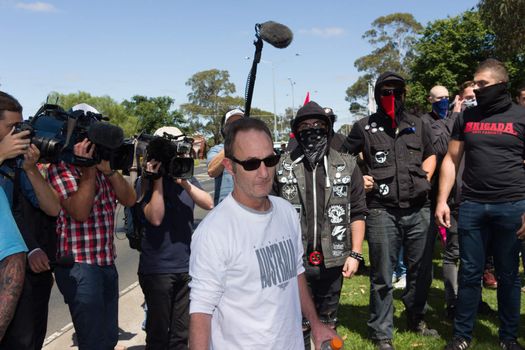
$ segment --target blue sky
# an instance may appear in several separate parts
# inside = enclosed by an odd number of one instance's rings
[[[259,66],[252,106],[273,112],[272,85],[275,81],[275,102],[277,114],[282,114],[286,107],[301,105],[308,90],[312,99],[324,106],[332,106],[343,124],[351,121],[344,91],[360,76],[353,64],[355,59],[371,52],[371,47],[361,37],[376,17],[396,12],[410,12],[423,25],[433,20],[456,15],[475,6],[478,0],[443,0],[439,1],[407,0],[336,0],[313,1],[272,0],[258,1],[208,0],[204,1],[154,0],[43,0],[38,2],[11,0],[0,0],[0,31],[1,35],[0,66],[0,89],[14,95],[24,105],[24,117],[32,116],[51,91],[66,93],[85,91],[97,96],[108,95],[120,102],[136,94],[151,96],[169,95],[175,99],[176,106],[187,102],[188,87],[184,84],[195,72],[215,68],[228,71],[239,96],[243,95],[253,53],[254,24],[272,20],[285,24],[294,32],[294,40],[288,48],[280,50],[265,44]],[[290,79],[294,82],[293,97]],[[272,79],[272,65],[275,75]]]

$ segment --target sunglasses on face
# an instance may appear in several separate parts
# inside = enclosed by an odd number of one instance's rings
[[[384,89],[380,91],[382,97],[383,96],[390,96],[392,95],[397,96],[401,96],[405,93],[405,89],[403,88],[392,88],[388,89]]]
[[[230,159],[234,162],[241,165],[245,171],[252,171],[257,170],[260,166],[261,162],[264,162],[265,166],[268,167],[272,167],[276,166],[280,159],[280,155],[272,155],[262,159],[254,158],[242,161],[237,159],[236,158],[232,156]]]

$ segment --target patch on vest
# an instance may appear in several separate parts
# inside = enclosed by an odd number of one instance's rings
[[[336,197],[342,198],[347,197],[348,193],[348,186],[346,185],[335,185],[337,186],[333,186],[333,192]]]
[[[287,184],[282,187],[282,194],[283,198],[289,201],[293,200],[296,196],[298,191],[296,186],[288,184]]]
[[[346,226],[338,225],[337,225],[333,227],[331,235],[337,239],[338,241],[342,241],[345,235],[346,230]]]
[[[384,151],[380,151],[376,152],[374,157],[376,162],[380,164],[381,164],[385,163],[387,158],[388,152]]]
[[[385,196],[389,194],[390,189],[389,189],[388,185],[384,184],[380,184],[382,185],[379,185],[379,191],[380,195]]]
[[[341,205],[333,205],[329,207],[328,211],[328,215],[330,219],[330,223],[334,224],[341,223],[343,222],[345,214],[345,210],[343,206]]]

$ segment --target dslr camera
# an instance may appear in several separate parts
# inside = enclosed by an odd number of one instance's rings
[[[112,169],[128,172],[132,165],[134,150],[133,140],[124,139],[123,132],[120,127],[107,123],[107,118],[98,113],[80,110],[72,111],[66,111],[58,105],[50,104],[44,104],[29,121],[26,121],[16,124],[14,133],[29,130],[31,142],[40,149],[40,160],[44,162],[55,163],[62,161],[77,166],[91,166],[97,164],[102,160],[109,160]],[[76,156],[73,151],[75,144],[86,138],[96,146],[92,159]]]

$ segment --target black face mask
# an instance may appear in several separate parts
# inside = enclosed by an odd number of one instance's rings
[[[491,115],[496,113],[507,108],[512,102],[508,89],[507,83],[504,82],[473,90],[476,96],[477,107],[486,114]]]
[[[324,128],[311,128],[300,131],[298,134],[297,140],[302,149],[305,156],[313,167],[325,156],[327,150],[328,140],[328,131]]]

